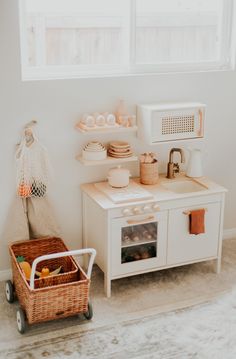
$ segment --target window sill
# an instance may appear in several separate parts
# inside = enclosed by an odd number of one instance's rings
[[[203,73],[224,72],[230,72],[235,71],[234,67],[230,65],[224,66],[217,64],[208,66],[204,65],[195,66],[185,65],[169,67],[164,66],[158,68],[150,66],[137,66],[131,70],[131,69],[116,70],[104,72],[99,72],[89,73],[85,71],[83,73],[77,68],[72,69],[63,67],[51,70],[39,68],[28,68],[22,69],[22,81],[43,81],[60,80],[83,79],[94,79],[126,77],[150,76],[163,75],[191,74]]]

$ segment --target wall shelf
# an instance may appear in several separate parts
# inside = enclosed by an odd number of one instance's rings
[[[78,124],[74,127],[82,134],[98,134],[117,133],[133,133],[137,132],[137,126],[128,127],[118,126],[109,126],[101,127],[97,126],[96,128],[92,128],[82,129]]]
[[[77,155],[79,156],[76,156],[76,159],[81,162],[84,166],[90,166],[109,165],[117,164],[121,163],[134,162],[138,161],[138,157],[137,156],[133,156],[125,158],[116,158],[110,157],[108,156],[105,160],[101,160],[95,161],[84,160],[81,155]]]

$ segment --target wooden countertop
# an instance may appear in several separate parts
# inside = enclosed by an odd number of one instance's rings
[[[132,201],[124,203],[115,204],[102,192],[95,187],[93,183],[82,184],[80,189],[100,205],[104,209],[110,209],[123,207],[126,205],[134,204],[135,203],[139,204],[152,202],[154,201],[158,202],[167,201],[184,198],[198,197],[207,195],[227,192],[227,189],[217,184],[206,177],[194,178],[190,178],[186,177],[184,173],[180,173],[182,174],[177,175],[175,179],[167,179],[164,174],[160,176],[158,184],[154,185],[143,185],[139,182],[139,178],[132,178],[136,182],[146,190],[153,194],[153,198],[149,200],[145,200],[132,202]],[[179,193],[173,192],[165,188],[165,184],[177,182],[181,181],[186,181],[195,182],[203,186],[203,190],[195,192]]]

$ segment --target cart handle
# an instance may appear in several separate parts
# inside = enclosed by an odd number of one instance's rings
[[[73,256],[78,256],[88,254],[90,254],[90,258],[87,271],[87,276],[90,280],[93,265],[96,254],[96,250],[92,248],[85,248],[87,249],[74,250],[63,252],[54,253],[37,257],[33,262],[32,267],[30,279],[30,289],[34,290],[34,280],[36,269],[38,263],[45,260],[58,258],[62,257]]]

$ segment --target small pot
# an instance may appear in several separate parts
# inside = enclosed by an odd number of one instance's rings
[[[120,188],[128,186],[129,182],[129,177],[131,176],[129,170],[125,169],[126,168],[121,168],[121,166],[118,166],[118,167],[110,169],[108,175],[108,179],[109,185],[116,188]]]

